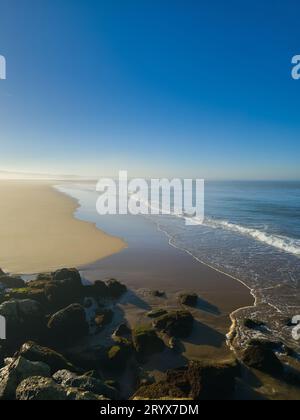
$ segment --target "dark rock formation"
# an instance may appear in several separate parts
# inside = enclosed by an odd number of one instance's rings
[[[165,345],[163,341],[159,338],[155,330],[150,327],[146,326],[140,326],[142,327],[135,328],[132,335],[133,339],[133,344],[136,351],[139,355],[143,357],[147,357],[155,353],[161,352],[165,349]]]
[[[25,287],[25,283],[23,279],[19,277],[13,277],[6,275],[1,271],[3,274],[0,273],[0,284],[1,284],[7,289],[12,289],[21,288]]]
[[[88,323],[87,323],[84,309],[81,305],[77,304],[73,304],[69,306],[52,315],[48,323],[48,327],[51,334],[52,342],[56,343],[58,346],[62,345],[73,344],[84,336],[88,335],[89,329]]]
[[[127,287],[118,281],[114,279],[111,279],[106,283],[108,288],[109,296],[116,299],[121,297],[121,296],[127,292]]]
[[[53,379],[40,376],[34,376],[27,379],[23,380],[17,388],[16,392],[16,396],[17,400],[31,400],[54,401],[67,400],[67,395],[66,390],[62,387],[56,384]]]
[[[188,311],[184,311],[178,310],[180,311],[172,311],[154,320],[153,323],[153,327],[167,334],[172,337],[184,338],[189,336],[191,334],[193,326],[193,322],[194,320],[192,315]]]
[[[15,399],[16,394],[16,390],[21,381],[28,378],[32,376],[38,375],[46,377],[50,375],[50,368],[46,364],[39,362],[32,362],[27,360],[22,357],[18,357],[17,359],[13,359],[11,363],[0,370],[0,400],[8,400]]]
[[[19,355],[30,361],[35,362],[42,362],[46,364],[50,367],[52,376],[56,372],[63,369],[67,369],[78,373],[78,369],[73,366],[70,362],[68,362],[66,358],[59,353],[49,348],[41,346],[31,341],[31,342],[24,343],[19,352]]]
[[[86,375],[78,376],[74,376],[73,373],[64,371],[65,372],[57,372],[52,378],[57,381],[62,387],[67,388],[77,388],[83,391],[91,392],[91,393],[104,396],[111,399],[115,399],[118,397],[118,393],[116,389],[111,387],[106,384],[101,380],[91,376]]]
[[[6,344],[12,351],[16,351],[24,341],[31,340],[39,340],[45,335],[45,317],[41,307],[36,301],[27,299],[21,300],[12,299],[1,304],[0,307],[0,315],[5,317],[7,324],[7,337]]]
[[[211,400],[224,400],[232,398],[235,390],[235,380],[239,373],[239,366],[234,360],[227,363],[218,364],[194,362],[190,362],[187,367],[168,371],[165,380],[148,386],[144,386],[139,389],[132,399],[176,399]]]
[[[197,305],[198,299],[198,295],[195,293],[184,293],[186,294],[181,294],[179,297],[179,302],[183,305],[184,305],[192,307],[196,307]]]
[[[241,358],[244,364],[249,367],[257,369],[265,372],[275,376],[280,376],[283,372],[283,365],[274,353],[268,346],[263,343],[257,342],[253,344],[249,344],[242,354]]]

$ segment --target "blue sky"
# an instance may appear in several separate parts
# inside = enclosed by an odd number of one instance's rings
[[[131,176],[186,176],[219,179],[300,179],[300,82],[291,78],[291,58],[300,52],[299,0],[244,0],[198,0],[77,0],[0,0],[0,52],[7,60],[7,80],[0,83],[0,170],[58,173],[116,175],[119,169],[128,169]]]

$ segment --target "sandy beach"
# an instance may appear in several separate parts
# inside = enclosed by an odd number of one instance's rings
[[[74,266],[78,267],[119,252],[126,247],[126,243],[120,239],[109,235],[96,228],[93,224],[77,220],[73,216],[78,204],[73,200],[55,190],[50,182],[26,181],[16,181],[0,180],[0,199],[0,267],[7,272],[15,274],[32,274],[44,271],[49,271],[67,266]]]

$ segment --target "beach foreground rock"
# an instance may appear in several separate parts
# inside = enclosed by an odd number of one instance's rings
[[[15,399],[17,386],[18,386],[20,382],[32,376],[38,375],[46,377],[50,377],[50,368],[45,363],[39,362],[31,362],[27,360],[22,357],[18,357],[17,359],[12,361],[11,363],[0,370],[0,399],[8,400]]]
[[[87,322],[84,308],[79,304],[73,304],[69,306],[52,315],[48,323],[48,327],[50,331],[52,339],[58,345],[75,343],[75,342],[88,334],[89,330],[89,326]]]
[[[180,310],[176,311],[172,311],[155,319],[153,322],[153,327],[167,334],[171,337],[183,338],[187,337],[191,334],[194,320],[192,314],[187,311]]]
[[[240,373],[239,364],[234,360],[222,363],[215,363],[189,362],[187,367],[171,370],[167,372],[166,379],[151,385],[141,387],[135,394],[132,399],[147,399],[151,400],[160,399],[181,399],[204,400],[224,400],[232,398],[235,390],[235,382]]]

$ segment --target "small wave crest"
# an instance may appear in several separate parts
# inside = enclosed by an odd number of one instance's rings
[[[240,225],[231,223],[227,221],[221,220],[215,220],[207,218],[204,223],[204,225],[210,227],[219,229],[220,228],[224,229],[244,235],[250,236],[256,240],[278,249],[295,255],[300,257],[300,240],[295,239],[279,235],[270,234],[261,230],[242,226]]]

